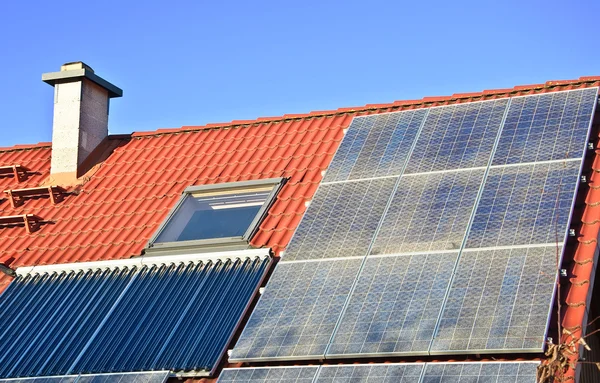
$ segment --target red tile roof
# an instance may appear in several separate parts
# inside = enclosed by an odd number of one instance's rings
[[[0,262],[13,267],[32,265],[125,258],[139,255],[149,239],[187,186],[277,177],[289,177],[289,182],[284,187],[252,242],[253,246],[269,246],[277,253],[286,247],[305,210],[305,202],[311,199],[346,129],[354,116],[457,103],[594,86],[600,86],[600,76],[502,89],[381,104],[264,118],[253,120],[134,133],[129,136],[114,136],[109,141],[109,155],[81,188],[74,190],[60,203],[52,205],[47,198],[30,198],[14,209],[7,199],[0,200],[0,215],[35,214],[45,221],[38,230],[28,235],[23,227],[0,227]],[[573,283],[568,291],[564,325],[576,329],[582,323],[586,309],[577,302],[585,302],[588,290],[592,266],[588,261],[592,256],[598,229],[600,194],[592,187],[588,196],[581,241],[575,257]],[[0,166],[20,164],[31,170],[27,179],[19,183],[11,176],[0,175],[0,190],[39,186],[49,177],[51,148],[49,143],[0,148]],[[592,180],[592,185],[600,185],[595,171]],[[594,169],[600,169],[600,151]],[[0,288],[9,281],[4,277],[0,282]]]

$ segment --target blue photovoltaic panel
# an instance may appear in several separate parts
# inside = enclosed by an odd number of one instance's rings
[[[410,149],[426,114],[426,109],[414,110],[358,117],[354,118],[339,147],[322,182],[342,181],[346,180],[400,175],[410,153]]]
[[[571,158],[581,158],[586,142],[596,100],[598,87],[586,89],[551,93],[522,97],[512,98],[507,116],[493,160],[493,165],[498,165],[556,160]]]
[[[71,365],[131,279],[137,270],[124,268],[107,271],[96,270],[92,271],[20,276],[13,281],[1,296],[0,307],[2,322],[2,338],[10,337],[11,342],[0,342],[0,377],[11,377],[67,374]]]
[[[403,176],[394,195],[389,209],[385,215],[381,228],[376,237],[371,254],[390,254],[423,251],[456,250],[460,249],[467,229],[469,220],[483,179],[484,169],[460,171],[409,176]]]
[[[288,247],[283,257],[283,261],[357,256],[355,257],[365,257],[387,203],[392,193],[397,178],[379,179],[356,181],[335,184],[321,185],[307,210]]]
[[[494,143],[496,139],[508,101],[508,98],[490,101],[469,103],[430,108],[424,124],[406,168],[405,174],[464,168],[487,167]]]
[[[13,377],[89,373],[165,370],[211,370],[220,359],[229,340],[270,262],[267,258],[250,258],[202,263],[185,263],[87,271],[55,272],[41,275],[36,274],[17,277],[0,298],[4,338],[10,337],[11,341],[0,343],[0,377]]]
[[[537,377],[537,366],[539,366],[539,362],[521,361],[523,362],[474,362],[426,363],[424,374],[420,383],[536,383]]]
[[[419,382],[424,366],[423,362],[406,364],[383,364],[323,366],[320,370],[316,382],[319,383],[345,383],[349,382],[356,383],[415,383]]]
[[[462,251],[458,265],[441,318],[439,328],[431,349],[432,354],[474,353],[496,351],[511,351],[516,352],[533,351],[542,352],[543,348],[556,278],[557,257],[562,249],[554,246],[543,247],[519,248],[496,250]]]
[[[316,366],[311,366],[307,367],[274,367],[240,368],[228,368],[222,370],[217,383],[312,383],[319,368]]]
[[[566,233],[575,191],[579,180],[580,161],[561,162],[491,168],[487,177],[471,228],[468,234],[467,248],[522,245],[562,242]]]
[[[240,338],[235,347],[229,361],[235,361],[322,358],[348,295],[359,270],[362,258],[346,260],[327,260],[315,262],[305,262],[279,263],[269,281]]]
[[[399,354],[408,355],[426,355],[432,340],[437,319],[440,313],[458,253],[404,255],[400,256],[369,257],[362,270],[357,284],[327,354],[327,358],[334,357],[389,355]]]
[[[241,259],[203,263],[174,264],[149,267],[145,266],[136,279],[132,281],[127,293],[115,308],[113,313],[97,334],[89,348],[83,353],[73,368],[73,372],[82,373],[115,371],[180,370],[200,370],[211,371],[219,360],[230,337],[255,291],[271,259]],[[115,337],[115,334],[127,334],[127,337]]]

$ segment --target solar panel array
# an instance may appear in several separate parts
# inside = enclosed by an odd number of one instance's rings
[[[252,258],[190,262],[161,260],[159,264],[137,264],[124,267],[101,268],[33,273],[18,276],[9,286],[1,297],[2,336],[12,341],[0,343],[0,378],[63,375],[93,373],[168,370],[202,370],[211,372],[220,359],[230,338],[254,294],[270,262],[269,256]],[[95,382],[104,378],[84,378]]]
[[[540,362],[450,362],[446,363],[410,363],[366,364],[280,367],[225,368],[221,373],[218,383],[344,383],[348,382],[357,383],[461,383],[536,383],[536,369]]]
[[[596,101],[598,88],[575,90],[429,108],[355,118],[274,274],[277,282],[269,284],[232,354],[231,361],[330,358],[358,356],[448,354],[459,352],[514,352],[542,351],[556,276],[557,245],[561,258]],[[277,292],[290,291],[297,282],[288,270],[308,268],[330,270],[332,263],[327,258],[337,258],[343,271],[345,258],[359,263],[351,269],[355,280],[344,285],[343,293],[320,301],[323,283],[322,277],[302,281],[303,296],[311,296],[310,304],[285,304],[290,298]],[[305,337],[309,314],[327,312],[327,326],[313,326],[320,333]],[[277,307],[272,320],[267,313]],[[298,319],[298,309],[307,315]]]

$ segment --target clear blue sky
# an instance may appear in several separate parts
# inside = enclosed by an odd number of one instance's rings
[[[124,97],[112,101],[109,128],[111,134],[296,113],[503,87],[600,74],[600,52],[596,22],[600,12],[600,1],[497,1],[495,5],[487,1],[458,2],[440,1],[300,1],[294,6],[281,1],[143,1],[103,1],[63,2],[51,1],[3,1],[0,6],[0,74],[3,86],[0,95],[1,132],[0,147],[51,140],[53,96],[51,87],[40,81],[41,73],[57,71],[62,63],[81,60],[93,67],[96,73],[124,89]]]

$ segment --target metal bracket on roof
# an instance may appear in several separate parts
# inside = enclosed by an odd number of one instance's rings
[[[258,249],[250,249],[238,251],[230,251],[207,253],[199,253],[175,255],[151,256],[135,257],[126,259],[102,261],[84,262],[65,264],[42,265],[38,266],[20,267],[15,270],[18,275],[51,273],[60,272],[99,270],[128,267],[141,267],[146,266],[167,264],[190,263],[215,261],[240,258],[241,259],[258,257],[263,258],[271,257],[271,248],[260,248]]]
[[[9,276],[14,277],[16,276],[16,271],[7,266],[3,264],[0,264],[0,272],[1,272]]]

